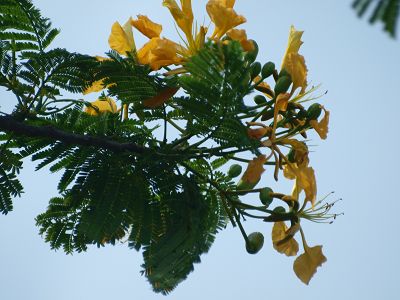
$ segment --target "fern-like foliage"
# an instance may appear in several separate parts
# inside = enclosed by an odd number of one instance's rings
[[[5,41],[8,48],[20,52],[24,55],[29,55],[38,51],[43,52],[50,44],[60,31],[51,27],[51,22],[46,18],[42,17],[39,10],[33,6],[32,2],[28,0],[2,0],[0,4],[0,40]]]
[[[1,140],[6,140],[4,143],[0,144],[0,213],[6,214],[11,211],[13,207],[12,202],[12,198],[19,196],[23,192],[23,188],[17,176],[22,166],[21,156],[17,154],[10,150],[10,139],[9,135],[2,135]]]
[[[373,7],[372,13],[369,19],[369,23],[373,24],[377,22],[382,22],[384,25],[384,30],[388,32],[392,37],[396,37],[397,26],[400,10],[400,0],[355,0],[352,6],[356,10],[359,17],[365,15],[369,8]]]

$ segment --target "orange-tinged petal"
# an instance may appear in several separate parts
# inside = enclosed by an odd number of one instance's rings
[[[237,14],[233,9],[234,1],[227,1],[211,0],[207,3],[206,8],[207,12],[210,17],[211,21],[215,24],[215,28],[214,32],[210,38],[220,39],[226,32],[235,27],[241,24],[246,22],[245,17]]]
[[[108,97],[104,99],[99,99],[91,103],[91,106],[89,106],[85,108],[85,112],[90,115],[97,115],[108,112],[115,113],[117,113],[117,108],[116,104],[114,100]],[[96,106],[97,110],[94,108]]]
[[[267,134],[270,130],[268,127],[261,127],[263,128],[258,128],[254,129],[250,128],[247,130],[247,133],[250,138],[259,140]]]
[[[287,256],[293,256],[297,255],[299,248],[297,241],[293,237],[295,230],[289,230],[284,222],[275,222],[272,231],[272,240],[274,249],[283,254]]]
[[[156,23],[150,20],[147,16],[143,15],[138,15],[136,20],[131,20],[131,25],[141,32],[144,35],[150,39],[155,37],[159,37],[162,30],[162,25]]]
[[[324,111],[324,116],[319,123],[317,120],[312,120],[310,121],[310,125],[314,128],[319,135],[321,139],[326,139],[329,129],[328,127],[329,123],[329,118],[330,112],[328,111],[323,107],[322,107]]]
[[[146,64],[150,65],[153,70],[158,70],[159,68],[173,64],[178,64],[183,61],[181,57],[177,55],[180,46],[177,44],[167,39],[156,38],[152,38],[149,42],[144,45],[137,53],[138,61],[142,64]]]
[[[172,87],[168,87],[170,88],[166,88],[160,92],[160,93],[155,96],[144,101],[144,106],[150,108],[155,108],[160,106],[171,98],[179,89],[180,88]]]
[[[293,265],[293,269],[297,277],[304,283],[308,285],[311,279],[316,272],[318,267],[322,265],[323,263],[327,261],[326,257],[322,254],[322,246],[309,247],[305,245],[305,253],[301,254],[300,256],[296,258]]]
[[[113,24],[109,38],[109,44],[110,48],[116,51],[122,55],[126,55],[126,52],[134,51],[135,47],[131,25],[131,17],[122,27],[117,21]]]
[[[260,81],[262,78],[260,76],[256,76],[253,80],[253,82],[258,84],[259,85],[255,86],[255,89],[263,93],[264,93],[264,95],[271,99],[273,98],[274,93],[269,84],[263,81],[261,82]]]
[[[256,184],[260,179],[262,174],[265,170],[263,166],[266,161],[267,160],[265,155],[260,155],[249,162],[248,166],[241,179],[244,183],[252,184]]]
[[[250,51],[254,50],[255,47],[253,42],[252,41],[247,39],[247,35],[245,30],[241,29],[230,29],[226,34],[227,36],[233,40],[240,42],[241,45],[244,51]]]

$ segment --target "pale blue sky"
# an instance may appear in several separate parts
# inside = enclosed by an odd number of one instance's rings
[[[308,287],[303,285],[295,276],[292,270],[293,258],[288,258],[274,251],[270,241],[271,224],[259,223],[245,224],[248,231],[257,230],[265,233],[267,243],[258,255],[247,255],[239,230],[229,227],[219,234],[210,252],[202,257],[202,263],[195,266],[195,270],[168,298],[153,293],[145,278],[140,275],[141,254],[129,249],[123,244],[100,249],[92,248],[86,253],[67,256],[61,251],[53,252],[39,235],[33,218],[46,208],[48,199],[56,195],[57,176],[44,171],[35,174],[28,163],[22,174],[26,192],[21,199],[15,199],[15,211],[6,216],[0,216],[1,261],[0,274],[0,299],[8,300],[131,299],[172,299],[177,300],[230,299],[333,299],[396,300],[400,292],[398,271],[400,267],[397,214],[400,210],[398,191],[400,162],[398,156],[400,126],[397,120],[400,103],[398,92],[400,81],[398,70],[400,66],[400,41],[391,39],[376,26],[370,27],[365,20],[358,20],[350,8],[351,0],[289,0],[271,1],[237,0],[236,11],[246,16],[248,22],[240,27],[246,29],[249,36],[258,42],[260,49],[259,60],[265,62],[271,60],[279,65],[286,46],[289,29],[291,24],[304,31],[302,52],[309,68],[309,80],[314,84],[322,83],[321,92],[328,90],[328,94],[320,101],[331,111],[331,124],[328,138],[325,142],[315,138],[311,162],[316,171],[320,198],[334,189],[335,195],[330,199],[343,198],[336,209],[346,214],[331,225],[302,222],[309,245],[321,244],[328,260],[318,271]],[[144,14],[164,24],[163,35],[177,40],[176,32],[167,9],[161,6],[161,0],[65,1],[33,0],[34,4],[62,30],[54,45],[87,54],[100,55],[108,50],[107,40],[112,23],[117,20],[123,23],[131,15]],[[205,1],[194,1],[195,16],[200,23],[208,23],[205,12]],[[2,109],[12,106],[14,99],[1,91]],[[290,193],[289,185],[282,183],[283,187]],[[144,41],[137,37],[138,46]]]

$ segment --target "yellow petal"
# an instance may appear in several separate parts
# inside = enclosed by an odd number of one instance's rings
[[[314,128],[319,135],[321,139],[325,139],[327,138],[327,134],[329,130],[328,126],[329,124],[329,118],[330,112],[328,111],[323,107],[322,108],[324,111],[324,116],[319,123],[317,120],[312,120],[310,121],[310,125]]]
[[[310,201],[314,205],[316,199],[317,189],[315,174],[314,169],[305,165],[298,166],[296,163],[289,163],[284,166],[283,174],[286,178],[291,179],[296,179],[295,184],[293,190],[292,196],[297,199],[300,192],[304,190],[305,196],[305,201]]]
[[[122,55],[126,55],[126,52],[134,51],[135,47],[131,25],[131,18],[122,26],[117,22],[114,23],[111,30],[111,33],[108,40],[110,48],[116,51]]]
[[[144,106],[150,108],[155,108],[160,106],[168,100],[177,92],[179,88],[171,87],[170,88],[166,88],[160,92],[160,93],[155,96],[144,101]]]
[[[240,42],[241,45],[244,51],[250,51],[254,50],[255,47],[253,42],[252,41],[247,39],[247,35],[245,30],[241,29],[242,30],[236,29],[230,29],[226,34],[227,36],[233,40]]]
[[[104,99],[99,99],[91,103],[92,107],[89,106],[85,108],[85,112],[90,115],[97,115],[108,112],[115,113],[117,113],[117,108],[116,104],[114,100],[108,97]],[[94,108],[95,106],[97,110]]]
[[[295,230],[289,231],[285,223],[283,222],[275,222],[272,231],[272,240],[274,249],[283,254],[287,256],[296,256],[299,249],[299,246],[297,242],[293,237],[295,232]]]
[[[293,92],[296,88],[301,87],[300,95],[304,93],[307,86],[307,68],[305,64],[304,56],[298,54],[299,49],[303,43],[301,40],[304,31],[299,31],[295,30],[294,26],[291,26],[290,31],[287,48],[283,58],[281,70],[285,69],[291,76],[293,83]]]
[[[292,89],[293,91],[300,87],[301,89],[300,94],[304,94],[305,91],[307,86],[307,74],[308,70],[306,66],[304,57],[301,55],[297,53],[291,53],[287,55],[286,60],[284,65],[284,69],[291,75],[291,80],[292,78],[293,85]]]
[[[206,6],[207,13],[210,17],[211,21],[215,24],[215,28],[214,32],[210,38],[220,39],[226,32],[235,27],[247,21],[244,16],[239,15],[233,10],[233,6],[235,1],[231,1],[209,0]]]
[[[154,37],[159,37],[162,30],[162,25],[156,23],[151,21],[147,16],[143,15],[138,15],[136,20],[131,20],[131,25],[141,32],[144,35],[150,39]]]
[[[263,166],[266,161],[267,160],[265,155],[260,155],[249,162],[248,166],[241,179],[244,183],[253,184],[255,184],[260,180],[261,176],[265,169],[264,170]]]
[[[301,254],[300,256],[296,258],[293,265],[293,269],[298,278],[304,283],[308,285],[311,279],[316,272],[318,267],[322,265],[323,263],[327,261],[326,257],[322,254],[322,246],[318,246],[312,247],[305,246],[305,253]]]
[[[193,35],[192,31],[193,23],[193,16],[191,4],[191,0],[180,0],[182,9],[178,5],[175,0],[163,0],[163,5],[167,7],[170,11],[175,21],[179,28],[183,31],[187,38],[190,45],[193,41]]]

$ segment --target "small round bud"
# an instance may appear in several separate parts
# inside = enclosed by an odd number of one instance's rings
[[[289,162],[294,163],[295,161],[295,150],[292,148],[289,152],[287,156],[287,157],[289,161]]]
[[[240,175],[242,171],[242,166],[238,164],[235,164],[231,166],[230,167],[228,171],[228,175],[230,178],[234,178]]]
[[[279,73],[279,75],[277,76],[281,77],[286,76],[291,77],[291,76],[287,70],[286,69],[282,69]]]
[[[259,62],[255,62],[251,65],[250,70],[250,74],[252,79],[259,75],[259,74],[261,71],[261,63]]]
[[[253,50],[246,53],[245,58],[247,61],[251,63],[255,61],[257,57],[258,53],[259,50],[258,45],[254,40],[248,40],[251,41],[253,43],[254,47],[254,49]]]
[[[248,237],[248,241],[246,244],[246,249],[249,254],[255,254],[261,250],[263,246],[264,242],[264,237],[262,233],[258,232],[252,232]]]
[[[314,103],[308,108],[307,113],[307,118],[310,120],[316,120],[320,116],[322,109],[321,110],[321,105],[317,103]]]
[[[263,78],[267,78],[272,75],[275,69],[275,64],[272,62],[267,62],[262,68],[261,73]]]
[[[262,189],[259,194],[260,201],[267,207],[272,203],[273,199],[273,196],[272,198],[271,193],[273,193],[273,190],[271,188],[267,187],[266,187]]]
[[[275,91],[275,95],[280,95],[278,94],[284,93],[288,90],[292,82],[290,77],[286,76],[282,76],[284,77],[280,77],[276,83],[274,90]]]
[[[264,104],[267,102],[266,98],[264,96],[260,95],[256,95],[254,98],[254,102],[259,105]]]
[[[285,208],[281,206],[278,206],[272,210],[276,213],[282,214],[286,212]]]

